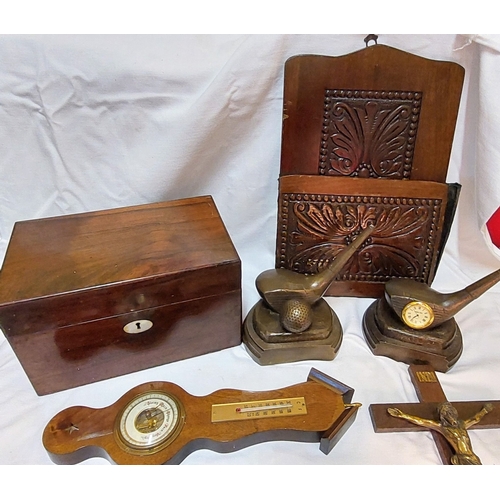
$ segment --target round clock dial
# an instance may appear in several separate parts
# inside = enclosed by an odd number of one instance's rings
[[[423,329],[428,327],[434,322],[434,314],[432,308],[428,304],[418,301],[414,301],[407,304],[402,311],[402,318],[406,325],[414,329]]]
[[[171,395],[158,391],[151,391],[139,395],[127,404],[123,410],[118,416],[115,423],[115,435],[118,439],[118,443],[129,452],[139,454],[155,453],[173,441],[180,431],[184,422],[185,415],[183,407],[178,400]]]

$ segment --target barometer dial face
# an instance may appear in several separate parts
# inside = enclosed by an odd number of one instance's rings
[[[182,428],[185,417],[185,412],[180,402],[170,394],[159,391],[151,391],[140,394],[130,401],[118,415],[115,424],[115,435],[120,446],[130,453],[141,454],[149,454],[154,453],[162,449],[174,440]]]
[[[402,312],[402,318],[406,325],[414,329],[423,329],[428,327],[434,322],[434,314],[432,308],[424,302],[416,301],[412,301],[405,306]]]

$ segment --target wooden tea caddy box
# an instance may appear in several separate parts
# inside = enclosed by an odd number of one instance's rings
[[[0,276],[0,326],[37,393],[43,395],[241,344],[241,263],[212,198],[205,196],[174,201],[20,222],[15,224]]]

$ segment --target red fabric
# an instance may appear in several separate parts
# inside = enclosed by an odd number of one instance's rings
[[[489,231],[491,239],[494,245],[500,248],[500,207],[490,218],[486,223],[488,231]]]

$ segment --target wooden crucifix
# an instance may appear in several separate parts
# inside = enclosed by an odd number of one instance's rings
[[[435,371],[428,365],[409,365],[410,376],[416,390],[420,403],[371,404],[369,408],[371,417],[375,432],[419,431],[430,430],[435,442],[442,461],[444,465],[458,464],[466,462],[480,464],[479,458],[473,453],[466,430],[474,425],[474,429],[495,428],[500,428],[500,401],[455,402],[449,403],[437,378]],[[455,414],[451,418],[456,420],[455,426],[449,426],[443,419],[447,418],[444,412],[450,411]]]

